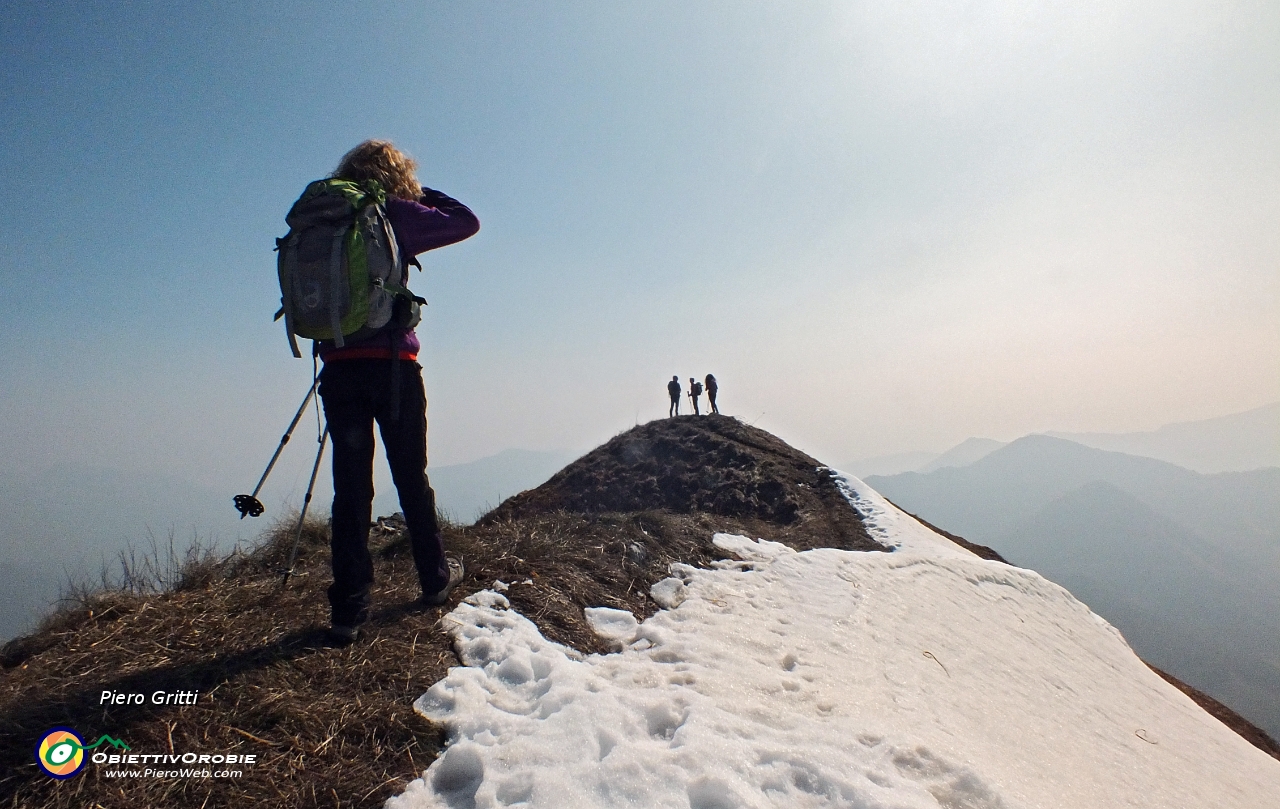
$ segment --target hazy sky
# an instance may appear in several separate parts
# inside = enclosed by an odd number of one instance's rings
[[[166,476],[234,493],[250,488],[310,383],[311,363],[292,358],[274,313],[279,299],[272,248],[292,199],[364,137],[388,137],[421,161],[421,180],[470,204],[483,224],[475,239],[428,255],[413,287],[431,301],[422,328],[434,465],[464,462],[510,448],[586,450],[636,422],[666,415],[665,381],[716,373],[723,407],[830,463],[905,450],[943,450],[972,435],[1008,440],[1036,430],[1125,431],[1242,411],[1280,398],[1280,6],[1273,2],[954,2],[254,3],[9,3],[1,24],[3,217],[0,221],[0,405],[8,423],[0,442],[8,476],[66,463]],[[295,489],[312,452],[308,447],[281,473]]]

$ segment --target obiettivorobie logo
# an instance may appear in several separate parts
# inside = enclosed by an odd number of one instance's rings
[[[131,750],[129,746],[122,741],[103,734],[94,744],[86,746],[83,739],[74,729],[67,727],[55,727],[46,733],[36,745],[35,756],[38,766],[50,777],[61,780],[74,776],[83,768],[86,760],[85,752],[96,748],[105,743],[109,744],[116,749]]]
[[[207,753],[185,752],[163,753],[137,753],[125,742],[105,734],[87,746],[77,731],[68,727],[55,727],[48,731],[36,745],[34,753],[37,764],[46,775],[59,780],[68,779],[82,771],[88,762],[103,768],[97,773],[104,778],[134,779],[139,778],[239,778],[244,774],[242,769],[221,769],[220,765],[256,766],[258,757],[257,753]],[[100,751],[86,755],[103,744],[125,753]],[[174,768],[161,768],[167,764]]]

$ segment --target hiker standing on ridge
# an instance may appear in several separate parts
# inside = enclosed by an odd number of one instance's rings
[[[716,379],[712,374],[707,374],[705,378],[705,386],[709,401],[710,413],[719,414],[719,412],[716,401],[718,386]]]
[[[679,414],[679,407],[681,395],[681,388],[677,374],[673,376],[667,387],[670,398],[669,418]]]
[[[417,318],[394,316],[389,324],[363,339],[316,342],[316,351],[324,364],[318,387],[333,444],[332,566],[333,582],[327,593],[331,607],[331,637],[346,643],[357,639],[370,611],[373,564],[368,548],[373,496],[374,422],[378,425],[407,527],[424,605],[442,605],[465,574],[460,560],[445,556],[434,493],[428,481],[426,399],[420,364],[415,362],[421,345],[414,331]],[[417,163],[388,142],[368,140],[345,154],[332,177],[361,183],[376,182],[386,194],[385,212],[404,263],[418,254],[464,240],[479,231],[479,220],[466,206],[440,192],[421,186],[415,175]],[[397,298],[397,307],[408,302]]]
[[[690,378],[690,390],[689,395],[692,401],[694,415],[700,415],[699,402],[699,398],[703,390],[701,383],[698,383],[694,378]]]

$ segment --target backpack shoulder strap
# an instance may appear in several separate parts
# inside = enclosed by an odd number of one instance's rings
[[[334,295],[338,289],[342,288],[343,280],[343,242],[350,230],[343,228],[336,230],[333,238],[330,257],[330,294]],[[335,347],[343,347],[345,343],[343,338],[341,326],[341,318],[338,306],[332,304],[329,308],[330,316],[330,323]]]

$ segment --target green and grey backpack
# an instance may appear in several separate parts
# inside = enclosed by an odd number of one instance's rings
[[[331,341],[340,348],[349,340],[361,340],[392,324],[394,314],[400,326],[416,326],[419,305],[425,302],[407,290],[407,264],[401,256],[395,235],[385,212],[386,193],[376,181],[355,182],[336,178],[311,182],[286,216],[289,232],[277,242],[281,308],[275,319],[283,317],[293,355],[301,358],[296,338]],[[396,306],[396,298],[404,298],[407,305]]]

